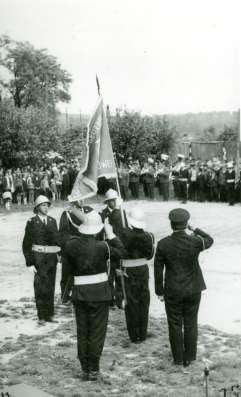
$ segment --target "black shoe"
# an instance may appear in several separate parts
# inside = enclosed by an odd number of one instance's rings
[[[56,323],[58,323],[58,321],[53,319],[52,317],[48,317],[44,320],[47,322]]]
[[[99,377],[100,374],[99,371],[90,371],[88,375],[88,380],[91,381],[97,381]]]
[[[189,367],[195,360],[184,360],[183,366],[185,367]]]
[[[89,379],[89,372],[87,371],[81,370],[81,372],[80,377],[82,381],[88,381]]]
[[[175,361],[174,359],[173,364],[173,365],[182,366],[183,365],[183,361]]]

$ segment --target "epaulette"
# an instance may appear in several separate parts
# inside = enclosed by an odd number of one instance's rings
[[[34,216],[30,218],[26,221],[30,223],[31,222],[35,219],[35,216]]]
[[[52,217],[48,215],[48,219],[49,217],[50,219],[55,221],[55,218]]]

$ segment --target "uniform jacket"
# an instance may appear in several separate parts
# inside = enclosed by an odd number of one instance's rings
[[[159,241],[157,247],[154,263],[155,287],[155,291],[157,295],[162,295],[164,294],[182,296],[198,293],[206,288],[201,269],[200,268],[198,260],[199,253],[205,249],[209,248],[213,243],[213,239],[205,232],[199,229],[195,229],[194,234],[189,235],[184,231],[175,232],[171,235]],[[165,280],[163,283],[163,277],[164,267],[165,269]]]
[[[82,223],[80,219],[70,212],[66,211],[65,210],[62,214],[60,219],[59,230],[61,238],[62,247],[64,250],[65,242],[72,236],[80,236],[80,234],[78,228],[81,224]]]
[[[47,226],[43,223],[38,215],[36,215],[28,220],[26,225],[24,237],[22,247],[26,262],[26,265],[29,266],[35,265],[36,257],[37,253],[32,251],[32,244],[41,245],[47,245],[51,246],[58,245],[60,246],[60,237],[58,233],[57,223],[55,219],[47,215]],[[50,256],[56,256],[56,254],[45,254],[43,255]]]
[[[131,229],[130,228],[126,228],[122,230],[120,237],[126,251],[126,255],[125,255],[124,259],[136,259],[145,258],[146,261],[152,258],[154,254],[154,236],[150,233],[143,231],[145,230],[135,228]],[[134,274],[132,275],[146,273],[145,266],[138,266],[140,267],[126,268],[127,274]]]
[[[118,259],[119,259],[125,255],[125,251],[121,242],[118,238],[114,238],[105,242],[96,240],[94,236],[81,234],[79,237],[76,236],[69,239],[65,245],[65,252],[68,258],[69,270],[70,275],[75,276],[79,276],[94,275],[100,273],[108,272],[107,261],[109,258],[113,262]],[[112,299],[110,286],[108,281],[100,283],[74,286],[72,295],[73,301],[107,301]]]

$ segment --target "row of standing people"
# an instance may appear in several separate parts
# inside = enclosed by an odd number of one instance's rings
[[[52,200],[66,200],[72,189],[79,167],[75,164],[61,164],[61,166],[57,166],[54,162],[50,167],[40,167],[35,169],[28,167],[13,169],[0,169],[0,202],[2,201],[5,205],[6,209],[10,209],[11,203],[15,203],[19,205],[24,204],[33,204],[37,196],[41,194],[45,195]]]
[[[128,164],[122,163],[118,170],[120,187],[124,199],[134,198],[139,200],[142,187],[145,198],[154,199],[156,187],[160,196],[166,201],[170,198],[175,198],[185,203],[188,199],[194,201],[216,201],[227,202],[232,205],[236,202],[241,202],[241,190],[240,175],[238,179],[233,161],[222,163],[217,159],[205,162],[196,161],[185,161],[184,156],[180,154],[175,164],[170,165],[168,155],[162,154],[162,160],[155,163],[153,159],[149,158],[142,168],[137,160]]]
[[[100,214],[79,202],[75,202],[71,209],[62,213],[59,232],[55,219],[48,216],[49,201],[47,197],[40,196],[36,199],[35,206],[36,215],[27,222],[23,244],[23,249],[27,266],[34,271],[34,287],[38,317],[41,325],[48,321],[52,321],[54,313],[54,293],[57,256],[61,249],[64,261],[61,287],[63,300],[71,297],[74,306],[77,328],[77,338],[78,356],[81,366],[83,380],[98,380],[100,360],[105,340],[110,306],[115,303],[120,307],[120,301],[126,296],[127,303],[124,307],[128,333],[132,343],[143,343],[147,336],[150,297],[148,260],[154,256],[154,236],[146,230],[145,216],[141,208],[135,208],[129,214],[123,213],[118,205],[118,194],[112,189],[106,193],[105,208]],[[172,210],[169,216],[173,231],[172,235],[159,241],[154,261],[155,283],[155,290],[160,299],[164,297],[168,321],[170,343],[175,365],[189,365],[196,357],[197,333],[197,315],[202,291],[205,285],[198,262],[198,255],[202,250],[211,247],[213,240],[209,235],[199,229],[195,229],[193,235],[189,235],[185,232],[190,214],[182,209]],[[163,278],[165,268],[165,282]]]

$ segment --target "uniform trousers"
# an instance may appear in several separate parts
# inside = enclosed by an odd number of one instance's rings
[[[51,318],[54,314],[54,300],[55,288],[56,270],[57,258],[56,254],[49,253],[49,254],[35,252],[34,255],[35,263],[35,267],[37,271],[34,277],[34,288],[36,305],[38,317],[41,320],[47,320]]]
[[[73,283],[73,279],[69,274],[69,266],[68,259],[64,256],[66,255],[62,255],[62,260],[61,279],[60,285],[61,287],[61,295],[62,303],[65,303],[69,301],[70,299],[70,292],[72,288]]]
[[[180,363],[184,361],[191,361],[196,359],[197,348],[198,326],[197,321],[198,317],[198,313],[201,297],[201,292],[195,294],[184,296],[176,296],[165,294],[165,305],[169,330],[169,337],[173,358],[176,363]]]
[[[138,199],[139,197],[139,182],[131,182],[129,183],[129,187],[131,191],[131,193],[133,198]]]
[[[77,339],[78,357],[83,371],[99,371],[99,363],[103,348],[106,335],[109,311],[109,301],[98,302],[80,301],[74,303],[77,328]]]
[[[179,199],[185,201],[186,201],[188,197],[187,182],[181,181],[178,182],[179,188]]]
[[[128,268],[127,273],[128,277],[125,277],[125,287],[127,298],[127,305],[125,308],[125,314],[127,326],[128,333],[131,340],[133,342],[140,340],[142,341],[146,339],[148,323],[149,307],[150,302],[149,279],[149,270],[147,265],[136,268]]]

